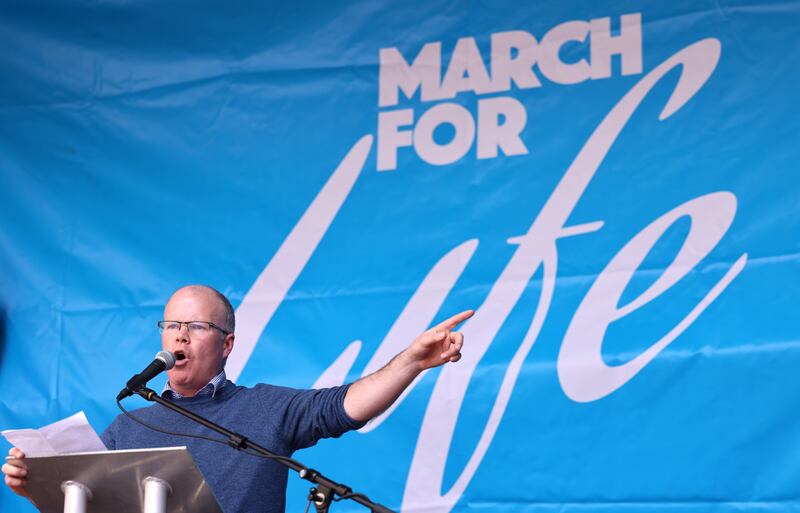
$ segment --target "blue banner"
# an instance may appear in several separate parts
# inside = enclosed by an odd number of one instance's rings
[[[0,340],[0,428],[41,427],[83,409],[98,433],[118,414],[113,394],[161,348],[156,323],[171,292],[188,283],[207,283],[228,295],[237,311],[236,344],[226,371],[239,384],[269,383],[306,388],[341,384],[377,370],[421,332],[462,309],[477,309],[462,328],[466,338],[462,361],[421,375],[393,407],[361,430],[297,453],[296,457],[398,511],[786,512],[800,509],[800,396],[797,392],[800,352],[796,306],[800,301],[800,197],[797,99],[800,7],[797,2],[551,2],[546,4],[370,1],[341,4],[214,2],[10,2],[0,5]],[[287,493],[287,512],[304,509],[308,485],[293,475]],[[35,509],[3,486],[0,510],[27,512]],[[364,511],[358,504],[337,503],[336,511]]]

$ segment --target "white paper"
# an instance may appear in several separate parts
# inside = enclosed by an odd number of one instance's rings
[[[22,450],[27,457],[48,456],[71,453],[101,451],[107,450],[100,438],[90,425],[83,411],[81,411],[69,417],[38,429],[3,430],[2,434],[12,445]]]

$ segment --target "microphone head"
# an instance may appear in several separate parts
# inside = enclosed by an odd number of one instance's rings
[[[161,361],[165,364],[165,370],[169,370],[174,367],[175,363],[176,363],[176,359],[173,353],[169,351],[163,350],[158,352],[155,358]]]

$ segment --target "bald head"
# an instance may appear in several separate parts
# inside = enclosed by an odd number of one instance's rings
[[[229,300],[219,291],[209,286],[203,285],[190,285],[181,288],[174,292],[167,303],[167,307],[171,303],[184,297],[189,296],[206,300],[213,304],[214,316],[215,318],[211,321],[218,324],[226,330],[233,333],[235,329],[235,315],[234,310]]]

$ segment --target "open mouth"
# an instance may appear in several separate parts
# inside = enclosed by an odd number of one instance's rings
[[[181,350],[178,350],[174,352],[174,353],[176,360],[177,361],[181,361],[187,358],[185,353]]]

